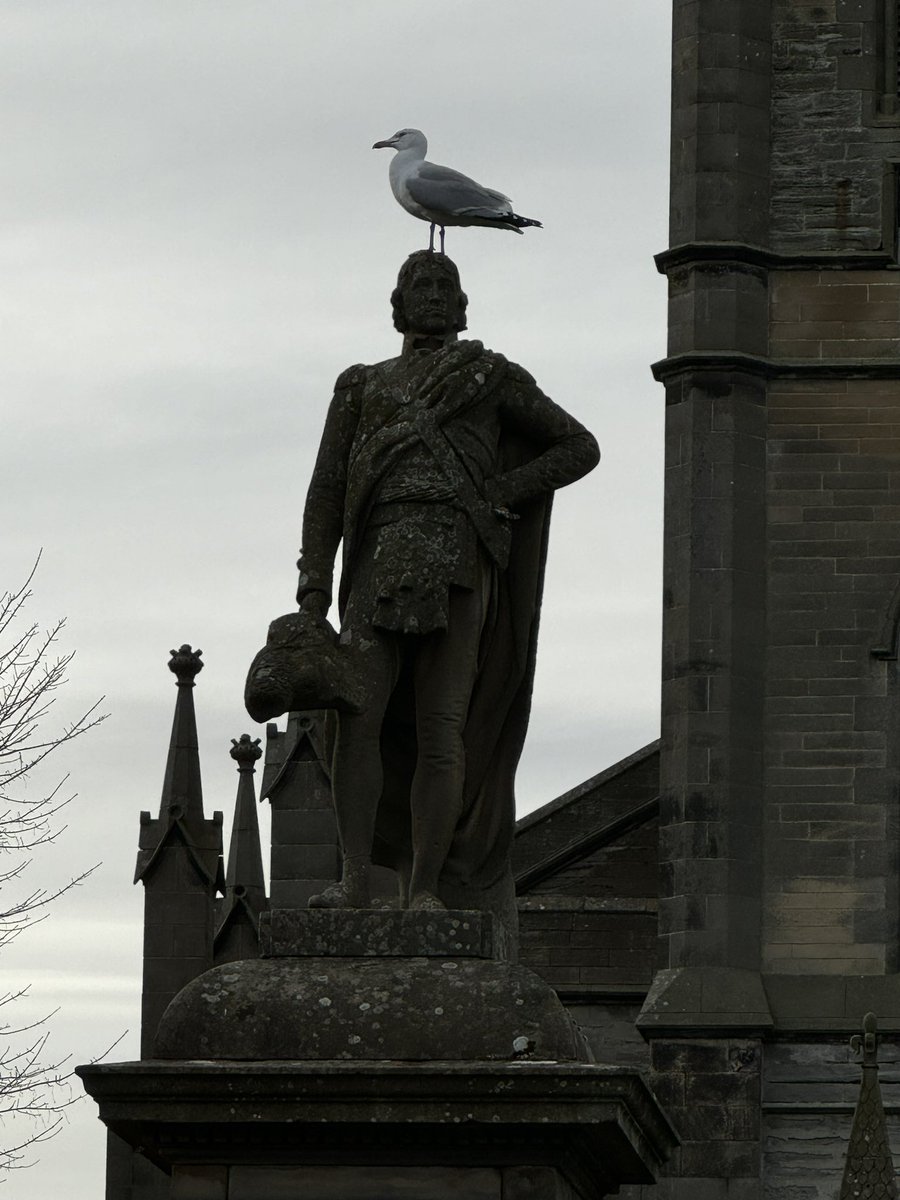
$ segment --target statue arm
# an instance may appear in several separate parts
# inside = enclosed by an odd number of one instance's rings
[[[537,453],[523,464],[489,481],[487,486],[489,497],[494,503],[512,506],[555,490],[579,479],[595,467],[601,455],[595,438],[584,426],[542,392],[528,373],[511,363],[505,394],[501,401],[501,421],[503,428],[513,430],[522,435],[537,448]]]
[[[331,602],[335,556],[342,537],[349,457],[359,418],[358,382],[363,378],[358,367],[345,372],[339,377],[329,409],[305,504],[302,531],[302,545],[298,566],[300,574],[296,599],[302,608],[316,607],[323,617]]]

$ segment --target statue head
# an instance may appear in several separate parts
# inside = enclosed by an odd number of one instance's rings
[[[395,328],[402,333],[444,334],[450,332],[458,333],[466,329],[467,298],[461,287],[458,270],[454,262],[445,255],[423,250],[412,253],[400,269],[397,285],[391,298]]]

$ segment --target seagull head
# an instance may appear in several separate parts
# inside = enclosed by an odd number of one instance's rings
[[[427,150],[427,139],[419,129],[405,128],[398,131],[387,139],[374,143],[372,148],[392,148],[399,151],[412,149],[421,151],[423,158]]]

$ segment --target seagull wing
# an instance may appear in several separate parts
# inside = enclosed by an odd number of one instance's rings
[[[495,217],[511,213],[511,201],[503,194],[483,186],[466,176],[452,169],[424,161],[405,181],[409,195],[417,204],[435,213],[445,213],[449,215],[479,215]]]

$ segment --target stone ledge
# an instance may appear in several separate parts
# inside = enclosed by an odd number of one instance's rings
[[[777,270],[834,270],[838,271],[891,269],[897,266],[896,258],[885,250],[801,251],[792,252],[775,251],[767,247],[735,241],[695,242],[679,244],[655,255],[654,260],[661,275],[688,267],[704,267],[725,264],[739,269],[748,266]]]
[[[636,1024],[645,1038],[662,1036],[685,1037],[734,1035],[738,1036],[821,1035],[849,1036],[858,1032],[865,1012],[875,1011],[881,1033],[899,1033],[900,1025],[900,974],[876,975],[806,975],[764,974],[733,968],[684,968],[657,972]],[[564,993],[564,998],[572,1004],[571,996]]]
[[[588,913],[606,913],[616,915],[656,915],[660,904],[656,898],[602,897],[556,894],[548,895],[538,894],[517,897],[517,906],[519,913],[569,912]]]
[[[491,914],[467,910],[425,911],[418,910],[274,909],[262,914],[260,922],[260,953],[263,958],[298,957],[379,957],[474,958],[504,961],[511,957],[510,936],[504,925]]]
[[[721,1036],[728,1034],[745,1037],[762,1036],[772,1031],[774,1026],[767,996],[759,972],[736,968],[668,968],[657,972],[636,1023],[644,1037],[668,1036],[692,1037],[702,1035]]]
[[[651,365],[651,370],[657,382],[666,383],[681,376],[727,372],[736,372],[764,379],[817,379],[828,380],[861,379],[900,380],[900,361],[897,357],[865,358],[852,357],[809,359],[778,358],[732,350],[697,350],[683,352],[670,356]]]
[[[766,974],[762,977],[778,1033],[829,1033],[848,1036],[859,1032],[864,1014],[868,1011],[876,1012],[880,1034],[900,1032],[900,974],[875,975],[786,975]]]
[[[528,1164],[560,1167],[580,1184],[577,1195],[603,1196],[623,1183],[650,1183],[678,1143],[675,1133],[646,1084],[635,1070],[580,1064],[536,1063],[432,1062],[423,1064],[320,1062],[144,1062],[87,1065],[76,1069],[108,1128],[166,1170],[191,1161],[230,1164],[268,1162],[375,1166],[385,1163],[398,1166],[437,1162],[470,1167]]]

